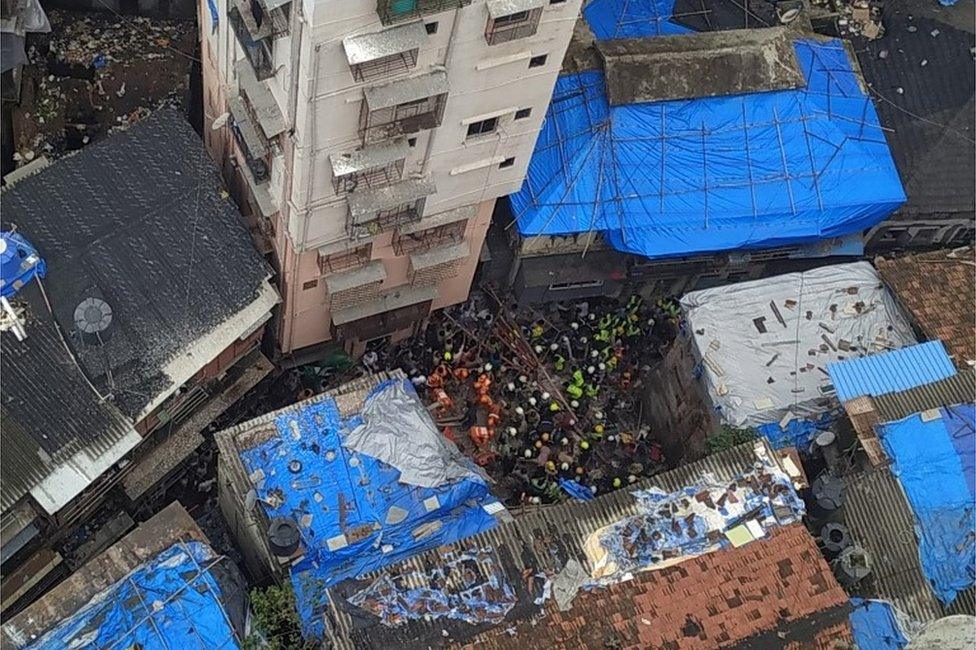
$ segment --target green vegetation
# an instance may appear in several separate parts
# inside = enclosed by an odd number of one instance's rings
[[[249,592],[255,630],[245,641],[245,650],[255,650],[259,648],[274,650],[312,650],[320,646],[316,643],[304,640],[301,634],[301,627],[296,608],[294,592],[289,584],[283,587],[273,586],[264,589],[256,588]]]
[[[756,439],[758,435],[754,428],[738,428],[727,425],[723,425],[721,431],[707,439],[707,449],[709,454],[727,450],[740,444],[751,441]]]

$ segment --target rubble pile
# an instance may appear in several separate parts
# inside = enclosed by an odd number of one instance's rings
[[[633,483],[666,468],[662,449],[646,422],[641,401],[641,377],[677,333],[678,308],[671,300],[648,306],[638,295],[622,301],[601,299],[550,307],[544,314],[504,307],[491,292],[475,292],[467,303],[435,313],[425,332],[383,353],[367,352],[363,361],[369,370],[401,366],[430,404],[441,430],[496,480],[495,492],[510,506],[558,502],[570,495],[583,499]]]
[[[52,31],[31,44],[22,98],[14,117],[15,159],[18,165],[27,163],[39,156],[55,157],[82,147],[96,138],[145,118],[154,110],[164,105],[183,107],[188,99],[190,69],[196,46],[196,28],[192,22],[116,16],[112,14],[56,10],[49,13]]]

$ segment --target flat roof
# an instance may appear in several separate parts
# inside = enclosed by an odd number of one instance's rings
[[[435,71],[426,74],[381,85],[364,88],[365,99],[370,110],[376,110],[420,100],[426,98],[448,93],[447,73],[443,71]]]
[[[378,32],[349,36],[343,39],[343,47],[350,66],[368,62],[419,48],[426,43],[428,36],[423,21],[419,21],[397,26]]]

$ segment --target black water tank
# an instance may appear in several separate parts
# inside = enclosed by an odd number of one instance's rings
[[[289,557],[297,551],[300,543],[300,533],[297,525],[294,520],[287,517],[277,517],[271,521],[268,532],[269,545],[271,550],[276,556],[283,557]]]

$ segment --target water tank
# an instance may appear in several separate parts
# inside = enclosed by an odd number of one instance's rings
[[[0,296],[8,298],[14,295],[25,285],[35,277],[44,277],[46,273],[46,266],[35,248],[20,234],[10,231],[2,231],[0,235]]]
[[[296,552],[299,546],[301,538],[299,529],[295,521],[287,517],[276,517],[271,522],[268,532],[268,539],[270,548],[272,553],[279,557],[290,557]]]

